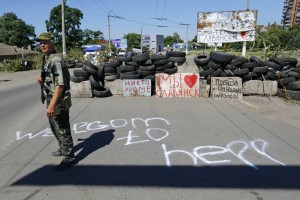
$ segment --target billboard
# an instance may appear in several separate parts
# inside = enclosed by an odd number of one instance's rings
[[[216,12],[198,13],[197,18],[197,32],[198,30],[197,39],[197,43],[223,43],[245,41],[255,41],[255,32],[257,17],[257,10],[247,10],[245,11],[234,11]]]
[[[127,39],[113,39],[112,38],[111,43],[115,45],[116,48],[125,49],[127,48]]]

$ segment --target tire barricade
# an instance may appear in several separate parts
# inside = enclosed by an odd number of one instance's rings
[[[219,52],[212,52],[208,55],[204,54],[194,56],[194,61],[199,69],[199,75],[207,80],[207,83],[210,83],[211,77],[229,77],[233,76],[237,77],[241,77],[243,82],[254,80],[269,80],[278,81],[278,87],[280,92],[284,91],[288,94],[290,90],[294,97],[296,92],[300,96],[298,93],[300,93],[300,64],[298,64],[298,60],[296,58],[280,57],[274,57],[264,61],[255,56],[251,56],[249,59],[239,56],[232,55],[227,53]]]
[[[103,63],[99,65],[95,65],[90,62],[86,60],[83,64],[81,69],[77,69],[73,71],[73,75],[71,81],[78,83],[89,80],[91,84],[92,88],[92,92],[95,97],[106,97],[113,96],[109,88],[105,86],[105,81],[113,81],[117,79],[125,80],[126,79],[150,79],[152,87],[152,94],[156,93],[155,92],[155,74],[160,73],[173,74],[177,72],[179,66],[186,62],[186,53],[178,51],[171,51],[169,59],[166,55],[154,54],[156,55],[151,55],[147,53],[143,53],[137,54],[131,57],[116,57],[115,61],[107,62]],[[67,61],[70,63],[72,61]]]

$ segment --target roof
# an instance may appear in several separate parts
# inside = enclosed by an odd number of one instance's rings
[[[25,49],[20,48],[8,45],[1,43],[0,44],[0,56],[4,56],[19,55],[24,54],[37,53],[36,51],[32,51]]]

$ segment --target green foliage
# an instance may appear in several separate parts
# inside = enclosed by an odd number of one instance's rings
[[[128,47],[128,49],[136,48],[140,48],[141,44],[141,34],[132,33],[128,33],[126,36],[125,34],[123,38],[127,39]]]
[[[183,41],[180,37],[178,33],[176,32],[172,34],[174,35],[172,36],[166,36],[164,41],[164,45],[167,46],[167,45],[172,46],[173,43],[182,43]]]
[[[80,28],[81,23],[80,21],[83,17],[83,13],[78,9],[65,6],[65,24],[66,44],[67,48],[78,47],[82,46],[83,36],[83,32]],[[61,9],[61,5],[58,5],[51,10],[49,20],[46,20],[46,27],[48,32],[52,32],[54,35],[56,39],[58,46],[61,46],[62,42],[61,31],[62,33],[62,20]]]
[[[93,31],[89,29],[85,29],[83,32],[83,44],[98,44],[100,39],[103,38],[103,33],[100,31]]]
[[[72,58],[76,60],[78,60],[78,62],[83,63],[84,59],[83,55],[83,51],[81,49],[75,48],[74,49],[70,49],[68,52],[66,60]]]
[[[0,68],[1,71],[10,72],[15,72],[21,70],[20,59],[6,59],[8,60],[4,60],[3,65],[4,66]]]
[[[33,38],[36,37],[34,27],[31,25],[27,25],[24,21],[20,19],[12,12],[8,13],[4,13],[4,15],[0,16],[0,43],[4,43],[10,45],[21,47],[26,47],[33,44]]]

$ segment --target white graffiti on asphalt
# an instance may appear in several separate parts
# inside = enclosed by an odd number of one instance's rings
[[[259,139],[251,141],[233,141],[227,144],[226,147],[216,146],[199,146],[194,148],[192,152],[184,150],[167,150],[166,144],[162,144],[163,153],[167,167],[172,167],[170,156],[171,158],[176,161],[176,155],[180,154],[185,155],[191,158],[193,164],[196,166],[199,161],[209,165],[213,165],[232,162],[234,159],[228,159],[228,155],[232,155],[241,162],[255,169],[259,168],[248,160],[245,157],[247,150],[251,150],[280,165],[285,166],[285,164],[277,160],[266,152],[268,144],[266,141]],[[146,119],[138,118],[131,118],[130,120],[122,119],[113,119],[106,123],[101,121],[85,122],[80,122],[73,125],[72,128],[75,134],[85,133],[111,128],[116,129],[129,126],[133,130],[129,130],[127,136],[115,139],[118,141],[125,140],[125,146],[153,141],[158,142],[168,137],[170,134],[167,130],[160,128],[149,128],[152,121],[160,122],[165,126],[170,124],[165,118],[150,118]],[[27,139],[25,138],[32,139],[38,136],[47,137],[52,137],[54,136],[50,128],[47,128],[37,133],[24,133],[21,131],[16,132],[16,140]],[[207,157],[217,156],[219,160],[212,160]],[[140,131],[139,127],[148,127],[144,131]],[[220,156],[226,156],[226,159],[220,159]]]
[[[206,157],[211,156],[219,155],[218,156],[228,153],[230,153],[243,163],[255,169],[259,168],[244,157],[246,150],[252,147],[257,153],[264,156],[274,162],[280,165],[285,166],[285,164],[277,160],[271,156],[266,153],[266,148],[268,144],[266,141],[259,139],[252,141],[248,142],[240,141],[233,141],[226,145],[226,147],[214,146],[200,146],[194,148],[192,153],[184,150],[167,150],[166,145],[162,143],[162,147],[164,154],[167,166],[170,167],[172,166],[170,159],[170,155],[179,154],[177,153],[184,154],[190,157],[194,165],[198,165],[198,159],[206,164],[210,165],[222,163],[228,163],[232,161],[228,159],[220,160],[210,160]],[[233,149],[233,147],[238,145],[242,145],[236,153]],[[203,153],[199,152],[201,150],[207,150]],[[227,154],[226,158],[229,156]]]

